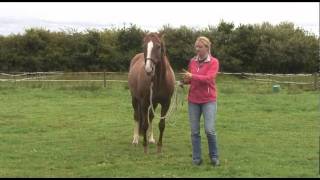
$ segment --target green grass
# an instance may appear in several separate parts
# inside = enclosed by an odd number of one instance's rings
[[[218,110],[216,126],[221,165],[217,167],[212,167],[209,162],[206,138],[203,127],[203,118],[201,122],[202,151],[204,162],[201,166],[196,167],[191,164],[191,148],[186,99],[187,87],[179,90],[181,98],[178,103],[178,108],[172,115],[167,123],[164,136],[163,154],[156,154],[156,145],[151,144],[147,155],[143,154],[142,137],[138,146],[131,146],[133,131],[133,110],[131,104],[131,96],[125,83],[108,83],[105,89],[101,83],[72,83],[50,82],[46,83],[28,82],[0,82],[0,177],[319,177],[319,93],[315,91],[305,91],[299,88],[281,87],[280,93],[272,93],[272,84],[260,84],[227,76],[221,76],[218,80]],[[154,130],[156,141],[159,133],[157,126],[159,119],[154,119]]]

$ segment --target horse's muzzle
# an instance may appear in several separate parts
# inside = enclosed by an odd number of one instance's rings
[[[146,70],[146,73],[147,75],[153,77],[155,73],[153,69],[152,70],[151,72],[147,72]]]
[[[146,72],[147,75],[150,76],[152,75],[152,71],[150,72]]]
[[[153,71],[153,67],[148,67],[150,68],[146,67],[145,66],[145,71],[148,76],[152,75]]]
[[[154,74],[154,67],[155,69],[154,64],[152,60],[148,58],[145,66],[145,70],[147,75],[149,76]]]

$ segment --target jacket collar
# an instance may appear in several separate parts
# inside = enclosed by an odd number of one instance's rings
[[[204,61],[205,62],[209,62],[211,59],[211,55],[209,53],[207,57]],[[198,55],[194,58],[196,60],[194,61],[199,61],[199,59],[200,59]]]

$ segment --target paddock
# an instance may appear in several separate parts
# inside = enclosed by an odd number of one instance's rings
[[[10,79],[0,81],[0,146],[1,150],[0,161],[0,177],[7,177],[319,177],[319,125],[318,121],[319,107],[319,92],[314,89],[314,76],[291,76],[285,79],[281,77],[276,81],[282,81],[301,83],[311,83],[310,85],[270,82],[272,75],[265,82],[241,77],[237,75],[223,73],[219,74],[217,81],[218,93],[218,114],[216,127],[218,135],[221,155],[221,166],[215,168],[210,165],[209,161],[204,163],[202,167],[193,167],[191,161],[191,149],[186,99],[187,87],[178,89],[178,96],[175,110],[168,120],[162,154],[157,154],[156,145],[150,145],[149,155],[143,155],[141,149],[142,145],[135,147],[131,145],[133,125],[130,95],[126,81],[127,73],[106,73],[106,83],[104,88],[104,72],[89,73],[64,73],[23,80],[23,76],[12,79],[7,75],[1,75],[0,79]],[[281,84],[281,90],[276,93],[272,91],[272,84]],[[207,148],[204,132],[201,132],[204,155]],[[154,135],[158,138],[158,131],[154,131]],[[153,122],[160,122],[156,117]]]

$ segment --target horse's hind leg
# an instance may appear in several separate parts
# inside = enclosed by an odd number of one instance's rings
[[[144,153],[147,154],[148,152],[147,148],[148,149],[147,135],[147,131],[149,126],[147,114],[147,108],[143,108],[144,110],[143,109],[143,114],[141,119],[143,123],[142,127],[143,143],[144,149]],[[144,111],[145,109],[146,111]]]
[[[148,128],[148,142],[154,144],[155,144],[155,140],[153,134],[153,128],[152,121],[151,121]]]
[[[149,119],[150,121],[148,129],[148,142],[154,144],[155,144],[155,140],[153,134],[153,127],[152,122],[154,121],[152,121],[154,117],[154,115],[152,111],[150,109],[149,115]],[[154,104],[153,107],[155,110],[157,106],[157,104]]]
[[[136,145],[137,143],[138,145],[139,137],[139,111],[138,107],[139,109],[137,98],[136,100],[133,96],[132,98],[132,103],[134,110],[134,120],[135,124],[134,128],[133,139],[132,144]]]
[[[162,149],[162,140],[165,127],[165,119],[160,119],[159,126],[160,133],[159,138],[159,140],[157,144],[158,146],[158,150],[157,148],[158,153],[161,153]],[[164,117],[166,114],[169,108],[170,102],[170,101],[167,103],[161,104],[161,117]]]

